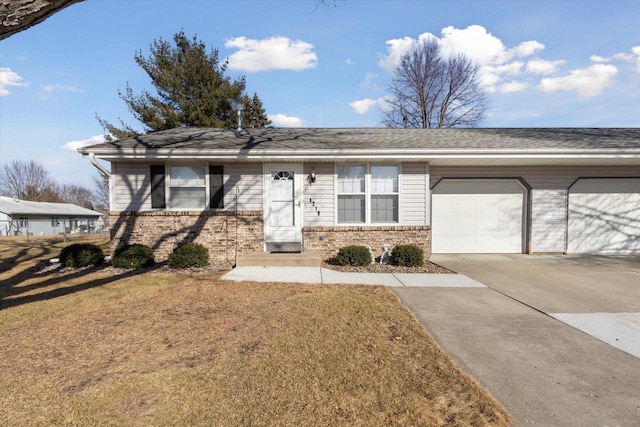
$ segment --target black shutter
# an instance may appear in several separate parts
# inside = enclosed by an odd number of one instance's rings
[[[151,185],[151,208],[166,208],[165,191],[165,165],[150,165]]]
[[[223,166],[209,166],[209,180],[210,202],[210,209],[220,209],[224,208],[224,194],[223,171]]]

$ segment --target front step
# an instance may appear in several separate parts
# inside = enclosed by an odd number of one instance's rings
[[[288,253],[281,253],[255,252],[245,254],[238,256],[236,263],[236,267],[249,266],[278,267],[321,267],[321,258],[320,253],[316,252]]]

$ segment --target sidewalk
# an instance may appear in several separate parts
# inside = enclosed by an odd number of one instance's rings
[[[363,273],[341,272],[329,269],[317,267],[237,267],[220,278],[221,280],[267,282],[289,282],[319,284],[346,284],[379,285],[393,287],[478,287],[482,288],[486,286],[462,274],[395,273]]]

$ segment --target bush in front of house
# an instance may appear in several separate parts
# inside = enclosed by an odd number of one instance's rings
[[[338,253],[337,258],[338,263],[342,266],[366,266],[372,264],[372,256],[370,251],[366,246],[350,245],[341,248]]]
[[[424,265],[424,253],[422,249],[414,245],[396,245],[392,250],[391,256],[396,264],[400,266],[412,267],[416,267]]]
[[[155,264],[154,254],[152,249],[148,246],[140,244],[128,244],[130,245],[119,246],[115,251],[112,258],[112,266],[116,268],[134,269],[146,267],[149,267]]]
[[[65,247],[60,251],[59,259],[61,264],[67,267],[76,268],[90,266],[100,266],[104,261],[104,254],[101,248],[97,245],[85,243],[77,243]]]
[[[177,246],[169,257],[168,266],[174,269],[189,268],[206,267],[209,263],[209,250],[200,244],[191,242]]]

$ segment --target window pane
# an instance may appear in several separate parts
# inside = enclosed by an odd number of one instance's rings
[[[371,166],[371,191],[373,194],[378,193],[398,193],[398,166]]]
[[[205,188],[173,187],[170,192],[170,204],[171,208],[192,208],[203,209],[206,205],[206,193]]]
[[[337,166],[338,180],[338,193],[365,193],[365,166],[342,165]]]
[[[362,195],[352,196],[338,195],[338,223],[365,223],[365,209],[364,196]]]
[[[170,186],[192,186],[205,185],[205,169],[201,166],[170,166]]]
[[[398,222],[398,195],[371,195],[371,220],[373,223],[390,222]]]

